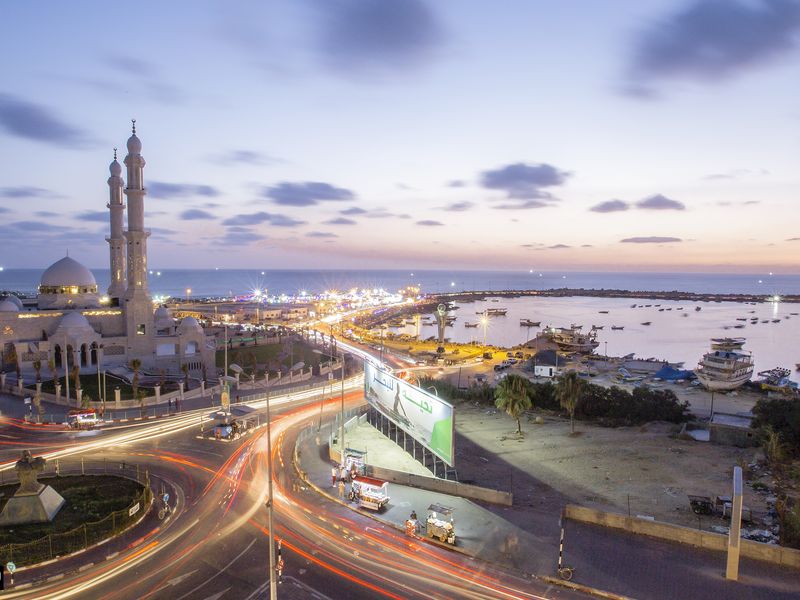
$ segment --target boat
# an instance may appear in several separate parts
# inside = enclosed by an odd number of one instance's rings
[[[590,328],[594,331],[598,330],[602,330],[604,327],[603,325],[597,326],[599,325],[592,325],[592,328]]]
[[[696,306],[695,309],[695,311],[701,311],[702,307],[698,306]]]
[[[486,315],[489,316],[505,316],[507,312],[507,309],[503,308],[490,308],[486,310]]]
[[[738,324],[733,326],[734,328],[741,329],[745,327],[745,324]]]
[[[774,323],[778,323],[782,320],[779,318],[775,319],[773,319],[772,322]]]
[[[623,330],[624,328],[624,326],[618,326],[612,325],[611,328],[611,330]]]
[[[762,378],[756,382],[760,384],[762,390],[778,392],[785,394],[795,393],[799,387],[797,383],[789,379],[790,374],[790,370],[782,367],[777,367],[772,369],[760,372],[757,375]]]
[[[636,308],[637,306],[637,304],[633,304],[632,306],[631,304],[631,308]]]
[[[711,340],[711,351],[703,355],[699,362],[695,372],[700,383],[707,389],[711,391],[727,391],[739,388],[751,378],[754,368],[752,353],[742,350],[746,338],[716,338]]]
[[[480,325],[477,323],[473,323],[465,322],[464,324],[465,328],[476,328]]]
[[[647,321],[646,322],[642,322],[641,325],[646,326],[652,325],[650,324],[653,322]]]
[[[545,335],[549,340],[553,342],[562,350],[572,352],[591,352],[599,345],[594,332],[584,333],[581,332],[582,327],[574,324],[567,328],[559,328],[551,327],[547,328]]]
[[[745,321],[749,320],[745,317],[741,318],[736,318],[737,321]]]
[[[796,366],[796,370],[800,371],[800,363],[797,363]]]
[[[607,314],[610,312],[607,310],[600,310],[602,311],[598,311],[600,315],[601,314]]]
[[[538,322],[531,321],[530,319],[520,319],[520,326],[529,327],[539,327],[541,323],[540,321]]]

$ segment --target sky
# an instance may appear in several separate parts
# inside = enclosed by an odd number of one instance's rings
[[[274,0],[270,2],[141,1],[116,8],[105,2],[4,2],[0,31],[0,267],[41,269],[67,253],[92,268],[108,267],[108,167],[116,146],[122,159],[133,118],[143,145],[150,268],[417,268],[800,273],[800,101],[800,0],[497,0]]]

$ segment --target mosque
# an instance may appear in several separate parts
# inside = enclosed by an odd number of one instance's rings
[[[135,359],[140,360],[143,373],[180,375],[182,366],[187,365],[193,376],[215,377],[215,346],[213,337],[207,336],[195,317],[185,317],[177,324],[166,307],[155,308],[148,286],[147,239],[151,233],[144,228],[144,200],[146,193],[143,176],[145,161],[141,153],[142,145],[133,120],[133,132],[127,142],[127,188],[122,180],[122,170],[115,153],[108,180],[109,192],[110,234],[106,239],[109,245],[111,282],[106,295],[100,296],[94,274],[68,255],[45,270],[42,276],[35,305],[22,302],[12,294],[0,300],[0,345],[4,357],[15,356],[24,375],[33,371],[34,361],[41,361],[43,378],[47,377],[48,365],[51,359],[59,373],[76,365],[87,373],[118,368],[122,371]],[[123,228],[127,208],[127,229]]]

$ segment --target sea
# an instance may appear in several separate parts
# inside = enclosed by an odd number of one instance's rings
[[[507,316],[490,318],[485,331],[487,343],[508,347],[524,343],[546,326],[565,327],[578,323],[586,330],[597,325],[598,353],[621,356],[632,353],[641,358],[656,358],[683,363],[691,369],[710,346],[710,338],[736,336],[748,339],[744,348],[753,352],[757,372],[779,366],[791,369],[796,380],[795,364],[800,362],[800,314],[800,305],[781,301],[760,303],[661,301],[581,296],[563,297],[490,298],[483,301],[459,304],[452,314],[458,318],[444,335],[458,342],[483,341],[483,327],[467,328],[463,324],[480,322],[478,314],[487,308],[507,308]],[[637,291],[681,291],[711,294],[736,293],[771,296],[800,295],[800,275],[759,273],[745,274],[465,271],[421,270],[239,270],[221,269],[173,269],[153,270],[148,278],[152,295],[179,297],[199,298],[244,295],[260,289],[271,295],[311,295],[329,290],[347,291],[355,288],[394,291],[411,285],[420,287],[422,293],[457,291],[541,290],[559,288],[614,289]],[[0,290],[35,294],[43,270],[32,269],[6,269],[0,272]],[[419,322],[392,330],[427,338],[436,335],[436,327]],[[108,287],[109,270],[96,268],[93,272],[101,290]],[[541,322],[540,328],[519,326],[521,318]]]

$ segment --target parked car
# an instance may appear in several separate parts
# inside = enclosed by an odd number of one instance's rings
[[[484,374],[476,374],[475,379],[476,383],[485,383],[487,380],[487,376]]]
[[[515,351],[514,357],[518,359],[523,359],[524,357],[524,355],[522,351],[517,351],[516,353]]]
[[[509,358],[513,358],[514,356],[514,354],[510,351],[506,353],[506,356]]]
[[[501,371],[507,368],[508,365],[504,364],[505,363],[500,363],[493,366],[494,371]]]

